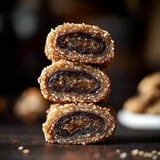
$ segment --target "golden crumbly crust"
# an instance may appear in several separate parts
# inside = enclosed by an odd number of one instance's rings
[[[60,104],[56,103],[58,104],[52,104],[48,110],[47,111],[47,116],[46,121],[42,124],[42,128],[44,135],[46,141],[50,143],[72,144],[80,144],[84,145],[86,144],[98,142],[102,140],[106,139],[111,136],[112,136],[115,130],[116,126],[116,122],[115,117],[111,114],[110,109],[111,108],[104,107],[100,107],[92,103],[81,103],[73,104],[75,103],[65,104]],[[67,137],[62,137],[56,134],[56,132],[54,131],[56,123],[58,123],[58,120],[62,117],[71,113],[77,112],[78,111],[83,112],[92,113],[97,115],[103,119],[105,123],[103,131],[100,133],[96,133],[93,135],[92,133],[76,135],[71,136]],[[73,126],[75,125],[73,121]]]
[[[68,102],[98,102],[105,98],[108,98],[108,96],[110,92],[110,81],[107,75],[105,74],[97,68],[96,68],[82,64],[77,63],[73,62],[66,61],[64,60],[60,60],[43,69],[39,78],[38,77],[38,81],[40,85],[41,92],[45,99],[46,99],[53,102],[59,102],[63,103]],[[48,87],[46,83],[48,79],[51,75],[57,71],[61,71],[62,70],[72,70],[76,72],[77,71],[83,71],[92,75],[100,82],[100,88],[96,90],[96,92],[88,94],[72,92],[62,92],[52,91],[52,94]],[[83,84],[83,81],[80,83]],[[66,80],[69,81],[69,80],[70,79]]]
[[[79,24],[69,23],[65,23],[63,24],[58,26],[53,30],[52,28],[51,30],[48,34],[46,39],[45,48],[45,54],[49,60],[53,61],[61,59],[66,59],[66,60],[79,62],[93,64],[107,64],[113,59],[114,55],[114,42],[111,38],[110,34],[106,31],[98,27],[99,26],[84,24],[85,23]],[[81,54],[75,51],[68,51],[66,52],[60,48],[57,44],[57,38],[62,35],[72,33],[78,33],[76,32],[80,32],[88,34],[101,39],[105,42],[106,46],[107,46],[103,53],[103,54],[98,55],[90,54]]]

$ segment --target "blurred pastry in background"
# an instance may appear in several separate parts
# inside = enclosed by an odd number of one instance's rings
[[[158,72],[155,72],[146,76],[140,81],[138,85],[137,90],[139,94],[149,98],[150,97],[160,98],[160,71],[156,71]]]
[[[137,87],[137,94],[129,98],[125,101],[123,105],[123,109],[124,109],[131,112],[135,113],[139,113],[156,114],[160,114],[160,72],[157,71],[144,77],[139,83]]]
[[[136,129],[160,129],[160,82],[160,72],[155,72],[153,73],[148,75],[143,78],[139,83],[137,87],[137,92],[134,96],[130,97],[124,102],[123,107],[119,112],[118,110],[118,114],[117,116],[120,123],[125,126],[129,128]]]
[[[25,89],[17,99],[14,105],[13,111],[18,120],[24,123],[29,124],[35,123],[41,120],[41,119],[44,115],[46,111],[46,110],[49,106],[48,102],[43,98],[40,92],[39,88],[35,87],[29,87]]]
[[[146,112],[146,113],[151,114],[157,114],[158,115],[159,114],[160,116],[160,99],[156,101],[155,100],[154,104],[151,105],[147,107]]]
[[[156,98],[152,97],[148,98],[144,97],[141,95],[137,95],[133,96],[129,98],[125,101],[123,105],[123,109],[124,109],[130,112],[135,113],[140,113],[155,114],[160,114],[160,98]]]
[[[7,108],[7,98],[3,96],[0,96],[0,113],[3,113]]]
[[[123,105],[123,109],[127,110],[134,113],[140,113],[144,112],[145,108],[145,103],[144,99],[141,98],[143,97],[136,95],[135,95],[131,97],[126,100]]]

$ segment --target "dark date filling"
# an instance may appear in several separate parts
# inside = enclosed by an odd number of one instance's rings
[[[93,54],[98,55],[103,53],[106,48],[106,46],[105,42],[101,39],[85,33],[79,32],[75,33],[71,33],[62,35],[57,38],[57,43],[59,47],[67,51],[75,51],[81,54]]]
[[[48,78],[47,85],[51,92],[55,91],[58,92],[63,92],[68,93],[66,92],[83,93],[88,94],[95,93],[101,86],[99,81],[92,75],[84,71],[78,71],[60,70],[62,71],[58,71],[53,74]]]
[[[74,136],[90,134],[90,135],[94,135],[97,133],[101,133],[103,132],[105,127],[105,123],[104,119],[97,115],[93,113],[85,112],[81,111],[77,111],[77,112],[70,113],[60,118],[55,125],[55,128],[54,127],[53,132],[55,129],[56,134],[56,135],[64,137],[70,137]]]

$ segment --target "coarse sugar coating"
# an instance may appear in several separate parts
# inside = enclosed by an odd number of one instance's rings
[[[112,113],[111,114],[110,108],[104,107],[104,108],[99,106],[92,103],[79,103],[75,104],[75,103],[64,104],[54,103],[56,104],[51,104],[50,108],[47,111],[47,116],[46,121],[42,124],[42,128],[44,135],[46,141],[50,143],[72,144],[80,144],[84,145],[86,144],[98,142],[106,139],[112,136],[115,130],[116,126],[116,122],[115,118]]]
[[[71,102],[91,102],[95,103],[107,98],[110,92],[110,81],[107,75],[97,68],[82,64],[74,62],[70,62],[65,60],[60,60],[48,66],[43,69],[39,78],[38,77],[38,81],[40,85],[41,92],[45,99],[46,99],[52,102],[58,102],[62,103]]]
[[[79,62],[91,64],[99,64],[99,65],[103,64],[108,64],[114,57],[114,41],[112,40],[110,35],[108,31],[104,30],[97,26],[83,23],[79,24],[73,23],[65,23],[61,25],[58,25],[55,29],[51,29],[47,36],[45,46],[45,54],[49,60],[53,61],[61,59],[66,59],[66,60]]]

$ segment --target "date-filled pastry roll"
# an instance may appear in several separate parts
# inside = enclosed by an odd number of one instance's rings
[[[60,60],[43,69],[39,78],[38,77],[38,81],[40,85],[41,92],[45,99],[46,99],[52,102],[59,102],[63,103],[70,102],[98,102],[108,97],[110,90],[110,81],[107,75],[97,68],[86,65],[68,61],[64,60]]]
[[[84,63],[95,64],[107,64],[113,59],[114,55],[114,43],[109,33],[106,31],[97,26],[93,25],[83,24],[65,23],[63,24],[58,26],[53,30],[52,28],[51,30],[48,34],[46,39],[45,48],[45,53],[48,59],[52,61],[61,59],[65,59],[71,61],[75,61]]]
[[[105,140],[112,136],[114,132],[116,126],[116,122],[115,118],[111,112],[110,108],[104,107],[100,107],[92,103],[80,103],[76,104],[72,103],[66,104],[61,104],[57,103],[55,104],[51,104],[50,108],[47,111],[47,116],[46,121],[42,124],[42,128],[44,135],[46,141],[50,143],[72,144],[80,144],[84,145],[86,144],[93,143]]]

